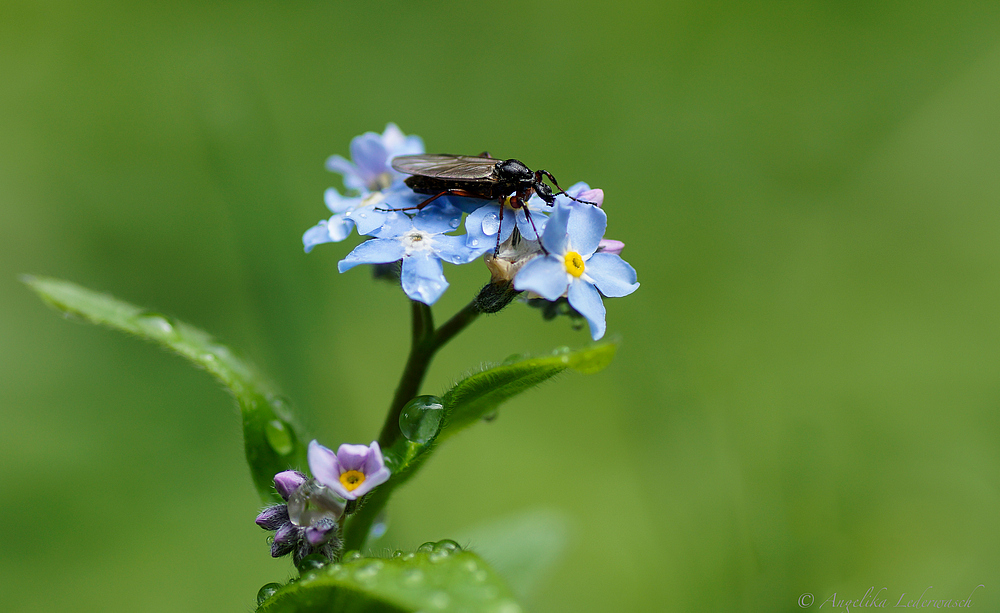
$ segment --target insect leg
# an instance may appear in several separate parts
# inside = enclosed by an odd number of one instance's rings
[[[503,220],[505,206],[503,196],[500,200],[498,227],[497,232],[496,244],[494,254],[495,259],[498,255],[498,251],[499,253],[501,231],[503,226],[502,224]]]
[[[446,195],[451,195],[474,198],[480,198],[479,196],[465,190],[449,189],[440,192],[434,195],[415,206],[402,208],[391,208],[387,209],[378,207],[375,210],[382,212],[397,211],[422,210],[426,206],[435,200]]]
[[[597,206],[597,203],[581,200],[568,195],[558,184],[554,176],[546,170],[539,170],[535,172],[535,181],[540,182],[543,175],[549,179],[556,188],[557,190],[556,194],[561,194],[565,195],[572,200],[582,203]]]
[[[541,236],[537,229],[533,220],[531,216],[529,208],[525,205],[522,206],[525,213],[526,217],[530,224],[535,234],[538,245],[545,256],[549,255],[549,252],[545,248],[541,241]]]

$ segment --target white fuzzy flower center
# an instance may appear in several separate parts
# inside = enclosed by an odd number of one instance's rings
[[[433,240],[432,234],[418,230],[411,230],[403,234],[402,239],[407,254],[422,251],[431,251]]]

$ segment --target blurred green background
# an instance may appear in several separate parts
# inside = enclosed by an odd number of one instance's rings
[[[508,404],[497,419],[451,441],[391,503],[390,531],[377,548],[410,548],[516,515],[534,516],[562,552],[525,602],[536,611],[797,611],[799,594],[858,599],[872,585],[886,598],[964,598],[979,584],[973,606],[994,611],[1000,602],[1000,341],[1000,4],[993,2],[366,2],[198,2],[145,3],[1,0],[0,9],[0,513],[5,527],[0,562],[3,607],[19,611],[225,611],[250,609],[259,585],[291,576],[291,565],[268,558],[264,532],[252,523],[260,505],[243,464],[238,417],[231,400],[209,377],[161,350],[105,330],[62,321],[16,280],[21,272],[63,277],[192,322],[216,334],[273,375],[316,435],[329,445],[374,439],[407,350],[408,308],[403,294],[356,271],[338,276],[335,265],[356,240],[301,253],[300,234],[326,215],[322,191],[340,180],[322,168],[328,154],[347,154],[350,137],[392,122],[424,138],[429,151],[511,156],[553,172],[566,186],[582,179],[607,191],[608,236],[622,240],[643,285],[634,296],[607,301],[609,332],[624,339],[614,365],[594,377],[566,376]],[[510,355],[586,344],[589,336],[517,304],[476,324],[440,354],[423,389],[438,394],[469,368]],[[451,288],[435,308],[440,320],[466,302],[486,279],[484,267],[447,268]]]

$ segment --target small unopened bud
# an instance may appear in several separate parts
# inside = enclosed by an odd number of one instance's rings
[[[599,244],[597,252],[603,253],[607,253],[615,255],[620,255],[624,247],[624,243],[620,241],[609,239],[602,239]]]
[[[477,296],[475,302],[477,310],[482,313],[495,313],[500,311],[516,298],[521,292],[514,289],[511,282],[505,282],[500,284],[492,282],[484,286]]]
[[[260,527],[269,530],[276,530],[290,521],[289,518],[287,505],[282,504],[268,507],[259,514],[255,521]]]

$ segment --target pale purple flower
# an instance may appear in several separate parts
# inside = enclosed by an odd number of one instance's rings
[[[370,446],[342,444],[336,453],[313,440],[308,446],[308,460],[310,468],[317,481],[347,500],[358,499],[389,479],[391,473],[385,466],[383,457],[378,443],[373,441]]]

